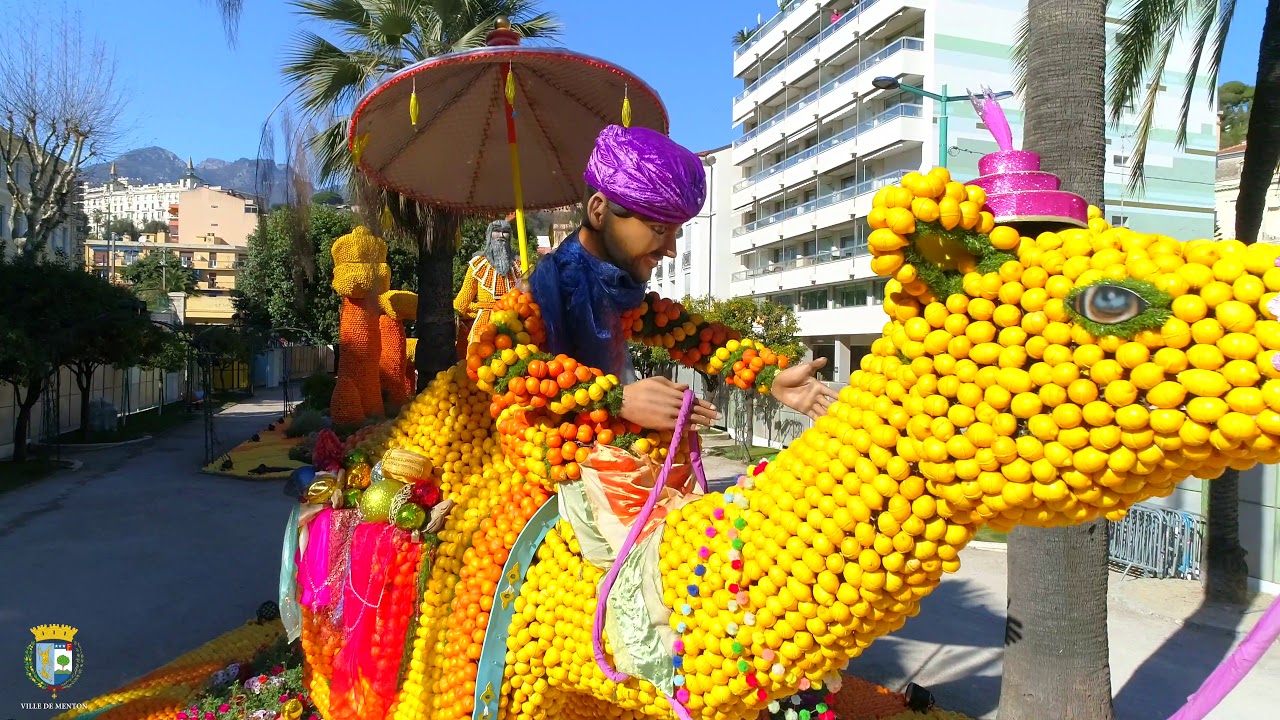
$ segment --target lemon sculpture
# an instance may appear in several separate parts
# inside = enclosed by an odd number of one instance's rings
[[[1122,516],[1133,503],[1170,493],[1179,481],[1280,460],[1280,322],[1276,318],[1280,247],[1205,240],[1185,242],[1108,226],[1096,208],[1061,190],[1032,154],[1003,149],[982,162],[983,177],[966,186],[939,168],[878,191],[870,214],[872,267],[888,280],[885,329],[828,412],[760,471],[728,492],[699,496],[665,516],[654,563],[635,585],[656,599],[646,605],[652,632],[615,637],[604,627],[606,667],[626,666],[633,677],[617,680],[598,661],[592,646],[602,567],[588,561],[569,521],[555,522],[527,562],[513,562],[519,533],[576,475],[570,466],[595,442],[618,445],[664,459],[668,437],[620,424],[615,415],[616,379],[538,351],[541,333],[536,304],[516,290],[500,302],[488,335],[472,346],[468,362],[443,373],[368,446],[374,457],[393,446],[427,456],[446,494],[457,501],[420,587],[408,638],[391,638],[404,660],[395,696],[382,706],[394,720],[689,717],[722,720],[756,718],[779,698],[838,682],[839,672],[867,647],[914,616],[979,527],[1057,526]],[[720,346],[690,354],[740,378],[767,349],[753,349],[677,308],[650,301],[632,326],[649,340],[687,349],[714,340]],[[321,698],[334,644],[305,630],[312,686]],[[503,669],[486,682],[485,667]]]

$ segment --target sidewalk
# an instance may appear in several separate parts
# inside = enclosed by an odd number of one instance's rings
[[[939,706],[978,718],[995,718],[999,698],[1006,601],[1006,556],[1004,552],[969,548],[961,553],[962,567],[956,575],[945,577],[937,590],[922,602],[921,612],[896,633],[878,640],[849,666],[849,672],[898,691],[911,680],[932,690]],[[1223,628],[1218,612],[1197,613],[1194,581],[1123,579],[1113,572],[1109,597],[1109,629],[1113,691],[1116,717],[1122,720],[1167,720],[1233,648],[1259,613],[1252,610],[1240,620],[1239,627]],[[1240,685],[1209,718],[1225,719],[1269,717],[1280,702],[1280,647],[1273,647]],[[1052,672],[1046,668],[1046,682],[1052,681]]]

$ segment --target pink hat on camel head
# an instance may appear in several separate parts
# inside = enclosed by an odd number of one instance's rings
[[[1088,204],[1081,196],[1060,189],[1061,181],[1056,175],[1041,170],[1041,157],[1034,152],[1014,150],[1011,129],[1004,113],[989,88],[984,87],[982,97],[970,92],[973,106],[997,143],[999,150],[979,159],[980,177],[967,183],[981,188],[987,193],[986,206],[998,223],[1049,222],[1088,227]]]

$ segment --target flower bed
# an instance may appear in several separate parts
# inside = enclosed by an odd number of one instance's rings
[[[290,457],[290,451],[305,439],[304,437],[290,437],[286,435],[288,420],[274,423],[203,468],[204,472],[247,479],[267,479],[276,480],[286,478],[293,470],[306,464]]]

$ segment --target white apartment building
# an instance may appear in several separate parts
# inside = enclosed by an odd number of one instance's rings
[[[717,167],[717,175],[730,181],[729,201],[716,212],[728,214],[730,294],[792,305],[797,311],[803,339],[815,356],[829,357],[827,380],[843,384],[887,322],[882,306],[885,282],[870,271],[866,221],[874,191],[912,171],[937,166],[943,147],[953,176],[963,180],[977,176],[977,159],[997,148],[967,101],[948,102],[949,129],[944,146],[939,139],[939,103],[900,89],[877,89],[872,80],[882,76],[938,94],[957,96],[986,85],[996,91],[1011,89],[1013,35],[1025,10],[1025,0],[792,0],[734,50],[733,69],[744,88],[732,101],[732,118],[742,131]],[[1208,85],[1193,104],[1186,151],[1173,143],[1182,89],[1170,81],[1161,98],[1147,158],[1147,184],[1143,197],[1125,195],[1132,127],[1124,124],[1111,132],[1106,184],[1108,218],[1135,228],[1183,238],[1212,237],[1217,126]],[[1016,96],[1001,102],[1021,143],[1021,101]]]
[[[649,289],[664,297],[679,300],[686,296],[724,298],[729,297],[730,278],[732,271],[731,253],[729,245],[732,215],[728,212],[734,171],[731,148],[726,147],[699,153],[707,176],[707,198],[700,212],[678,231],[676,257],[660,263],[655,269],[649,283]]]
[[[181,180],[171,183],[147,184],[134,184],[127,178],[116,178],[96,187],[85,182],[83,189],[83,203],[92,235],[101,236],[106,219],[131,219],[139,228],[153,220],[170,223],[170,207],[178,204],[182,192],[199,188],[204,184],[196,175],[190,159],[187,171]],[[110,175],[115,176],[114,163]]]

